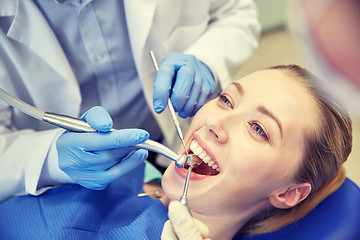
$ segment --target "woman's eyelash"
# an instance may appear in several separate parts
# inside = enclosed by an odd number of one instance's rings
[[[259,135],[266,140],[268,140],[268,136],[267,135],[260,125],[256,123],[252,122],[251,121],[250,125],[254,130],[256,133],[257,134]]]
[[[267,141],[269,141],[269,139],[266,133],[260,125],[261,124],[259,124],[255,122],[250,122],[249,124],[251,128],[255,131],[255,134],[260,136],[262,138]],[[227,96],[225,94],[221,93],[219,96],[219,102],[222,104],[226,104],[227,107],[233,108],[233,106],[231,102]]]
[[[223,103],[227,105],[228,107],[233,108],[232,104],[231,103],[227,97],[228,96],[223,95],[225,94],[220,94],[219,96],[219,100]]]

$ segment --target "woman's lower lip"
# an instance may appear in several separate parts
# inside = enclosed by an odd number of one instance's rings
[[[183,167],[184,168],[179,168],[174,165],[175,171],[179,176],[185,179],[186,179],[186,178],[188,171],[187,169]],[[208,177],[212,177],[210,176],[197,174],[193,172],[190,175],[190,180],[200,180]]]

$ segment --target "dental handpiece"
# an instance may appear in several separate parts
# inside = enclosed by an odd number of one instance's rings
[[[168,102],[168,106],[170,113],[172,119],[176,129],[178,135],[182,143],[184,149],[187,155],[189,155],[189,154],[186,147],[184,140],[183,134],[181,129],[180,126],[179,122],[177,118],[176,113],[173,106],[171,101],[169,97]],[[159,69],[158,64],[157,62],[154,54],[153,51],[150,51],[150,55],[156,71],[160,70]]]
[[[67,116],[51,113],[45,112],[42,120],[53,125],[69,130],[77,132],[96,132],[96,130],[91,127],[86,121],[79,119]],[[158,153],[174,161],[177,167],[182,168],[188,160],[186,155],[180,155],[176,153],[164,145],[155,141],[149,139],[144,142],[136,145],[135,147]],[[111,129],[112,131],[116,129]]]
[[[21,111],[26,114],[35,118],[64,129],[76,132],[97,132],[86,121],[76,118],[64,115],[53,113],[45,112],[30,105],[16,98],[0,88],[0,98],[6,102],[11,106]],[[149,139],[144,142],[140,144],[135,145],[135,147],[158,153],[174,161],[177,167],[182,168],[191,159],[186,155],[180,155],[176,153],[164,145],[155,141]]]

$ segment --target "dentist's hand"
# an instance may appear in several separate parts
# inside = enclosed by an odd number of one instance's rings
[[[178,201],[171,201],[169,205],[168,215],[170,220],[167,221],[164,225],[161,237],[162,240],[205,240],[203,239],[211,240],[207,237],[209,233],[209,230],[206,225],[202,222],[192,217],[185,206],[184,206]]]
[[[148,152],[145,150],[136,150],[134,145],[141,143],[148,139],[149,135],[146,131],[139,129],[131,129],[117,130],[109,132],[112,127],[112,119],[104,108],[100,107],[93,107],[80,118],[84,120],[92,127],[100,132],[90,133],[79,133],[67,131],[62,134],[58,139],[56,144],[60,169],[66,173],[71,178],[73,182],[77,183],[87,188],[98,190],[104,189],[110,183],[138,166],[147,158]]]
[[[215,86],[215,81],[211,71],[206,65],[193,56],[180,53],[169,53],[163,60],[156,75],[153,96],[153,105],[154,109],[157,113],[161,113],[167,105],[168,99],[171,95],[171,101],[176,112],[178,112],[179,116],[183,118],[194,116],[201,106],[205,104],[207,98],[213,93]]]

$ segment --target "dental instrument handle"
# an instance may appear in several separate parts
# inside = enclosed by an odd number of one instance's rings
[[[190,178],[190,175],[194,166],[190,166],[188,169],[188,170],[185,182],[183,193],[180,199],[179,200],[182,205],[187,207],[187,208],[190,213],[189,207],[188,209],[187,198],[187,191]]]
[[[64,115],[53,113],[45,112],[42,119],[43,121],[48,123],[59,127],[68,130],[76,132],[96,132],[96,130],[91,127],[86,121],[76,118]]]
[[[184,140],[183,134],[181,129],[180,126],[179,122],[177,118],[176,113],[173,106],[171,101],[169,97],[168,102],[168,106],[170,113],[172,119],[176,129],[178,135],[181,141],[185,151],[188,156],[188,153]],[[154,54],[152,50],[151,49],[150,54],[151,58],[154,65],[156,71],[160,70],[159,69],[157,61]]]
[[[159,67],[156,59],[154,54],[152,50],[149,51],[151,52],[149,52],[154,66],[156,71],[160,70],[159,69]]]
[[[172,120],[173,120],[176,130],[186,152],[188,155],[188,152],[185,145],[184,140],[183,134],[178,120],[173,106],[169,97],[168,101],[168,105]]]

